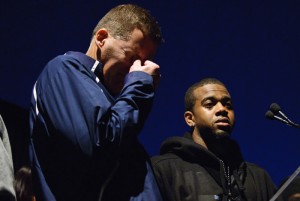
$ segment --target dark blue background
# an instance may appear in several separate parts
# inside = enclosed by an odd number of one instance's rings
[[[287,0],[277,1],[269,0],[186,0],[168,1],[160,0],[128,1],[106,0],[101,1],[75,0],[31,0],[1,1],[0,12],[0,45],[1,69],[0,73],[1,99],[15,104],[27,109],[29,104],[32,87],[38,75],[48,60],[59,54],[63,54],[70,50],[86,52],[89,45],[92,30],[100,18],[112,7],[121,3],[135,3],[149,9],[160,23],[166,41],[161,47],[155,60],[161,67],[162,78],[160,87],[157,91],[154,106],[141,136],[141,141],[151,155],[158,154],[160,144],[167,136],[180,135],[188,129],[184,122],[183,115],[183,97],[187,87],[205,77],[216,77],[223,81],[227,86],[233,98],[236,115],[236,125],[233,136],[240,144],[245,160],[258,164],[269,172],[276,184],[289,175],[300,165],[300,129],[293,128],[274,121],[269,121],[263,116],[272,102],[277,102],[289,117],[296,122],[300,123],[300,30],[300,4],[298,0],[291,1]]]

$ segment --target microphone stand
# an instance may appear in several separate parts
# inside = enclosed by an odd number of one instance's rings
[[[292,122],[290,122],[290,125],[297,128],[300,128],[300,125]]]
[[[289,178],[280,188],[269,201],[275,201],[278,197],[286,188],[295,178],[299,173],[300,171],[300,165],[296,170]]]

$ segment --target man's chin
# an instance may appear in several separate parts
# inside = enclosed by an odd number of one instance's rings
[[[215,135],[217,139],[226,138],[230,137],[230,132],[223,130],[220,130],[216,131]]]

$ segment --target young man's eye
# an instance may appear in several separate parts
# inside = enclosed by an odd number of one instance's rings
[[[233,106],[231,102],[227,102],[225,105],[227,108],[232,109],[233,109]]]
[[[212,108],[214,105],[215,104],[211,102],[209,103],[205,103],[204,106],[206,108]]]

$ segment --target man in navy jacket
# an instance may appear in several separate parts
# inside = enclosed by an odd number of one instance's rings
[[[31,131],[30,150],[30,158],[32,163],[34,186],[37,200],[86,201],[101,200],[118,201],[127,200],[161,200],[148,160],[148,155],[138,141],[137,137],[143,126],[152,104],[155,90],[160,78],[159,65],[151,61],[162,39],[160,28],[153,17],[144,9],[135,5],[126,4],[118,6],[109,11],[99,22],[94,30],[91,42],[86,54],[78,52],[68,52],[49,61],[37,80],[34,86],[31,103],[30,122]]]

